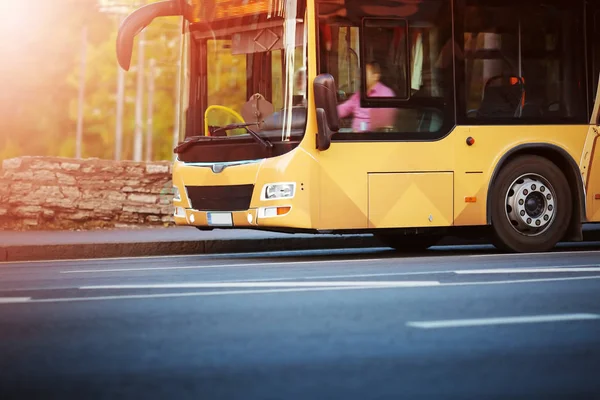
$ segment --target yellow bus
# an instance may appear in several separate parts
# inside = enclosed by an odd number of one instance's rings
[[[487,235],[499,249],[516,252],[548,251],[560,241],[582,241],[582,224],[600,221],[599,81],[600,65],[600,3],[576,0],[170,0],[149,4],[133,12],[122,24],[117,41],[118,60],[124,69],[129,69],[135,35],[156,17],[179,16],[183,19],[181,91],[180,99],[182,134],[173,168],[175,219],[177,225],[192,225],[202,229],[227,228],[318,233],[372,233],[395,249],[428,248],[445,235],[462,236]]]

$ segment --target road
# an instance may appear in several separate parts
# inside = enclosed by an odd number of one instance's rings
[[[0,264],[0,399],[68,398],[269,399],[372,399],[376,398],[489,399],[523,398],[528,399],[600,399],[600,246],[597,242],[541,254],[500,254],[484,245],[467,248],[435,248],[425,253],[400,255],[383,248],[324,251]]]

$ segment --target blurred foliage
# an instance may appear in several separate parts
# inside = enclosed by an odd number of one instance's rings
[[[117,68],[115,43],[120,16],[100,10],[97,0],[35,0],[7,2],[2,0],[0,12],[0,74],[3,78],[0,88],[0,160],[21,155],[53,155],[74,157],[82,47],[82,29],[87,27],[85,91],[82,156],[114,159],[116,115]],[[156,20],[145,31],[144,103],[143,108],[144,136],[146,131],[148,59],[155,58],[158,70],[155,82],[153,132],[153,160],[171,160],[172,156],[175,86],[180,35],[179,18],[162,18]],[[125,73],[126,84],[123,125],[123,147],[122,159],[132,159],[137,73],[138,39],[135,40],[131,71]],[[154,1],[119,0],[119,4],[130,4],[149,3]]]
[[[0,86],[0,160],[23,155],[75,156],[82,51],[85,47],[85,85],[82,156],[115,159],[115,133],[117,122],[117,89],[119,68],[116,59],[116,38],[120,21],[125,15],[100,7],[100,3],[111,2],[124,6],[127,14],[142,5],[161,0],[0,0],[0,76],[4,78]],[[133,156],[137,83],[138,73],[143,74],[144,96],[142,107],[143,143],[142,153],[145,158],[149,65],[152,58],[157,66],[154,84],[152,160],[173,160],[173,135],[175,116],[177,67],[181,40],[181,17],[156,18],[144,31],[144,69],[137,71],[140,36],[135,39],[130,71],[125,73],[124,113],[122,122],[123,134],[121,160],[131,160]],[[239,113],[247,99],[247,57],[242,54],[232,54],[231,36],[208,40],[208,72],[210,77],[207,88],[209,105],[221,105]],[[272,91],[270,95],[276,110],[282,108],[287,77],[283,72],[282,50],[272,52],[270,76]],[[239,122],[233,113],[220,109],[214,109],[208,113],[209,124],[219,126]],[[303,66],[303,50],[298,46],[295,55],[295,70]],[[230,130],[229,135],[246,134],[245,129]],[[87,33],[83,42],[84,28]]]

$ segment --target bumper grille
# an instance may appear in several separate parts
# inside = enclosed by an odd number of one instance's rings
[[[247,210],[250,205],[254,185],[251,184],[247,185],[211,186],[186,186],[187,194],[193,209],[205,211],[234,211]]]

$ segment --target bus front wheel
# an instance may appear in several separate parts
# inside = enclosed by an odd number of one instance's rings
[[[547,159],[539,156],[527,155],[514,158],[502,168],[492,189],[491,200],[491,218],[494,235],[494,244],[502,250],[516,252],[539,252],[551,250],[565,235],[572,215],[572,199],[568,183],[564,175],[556,165]]]

